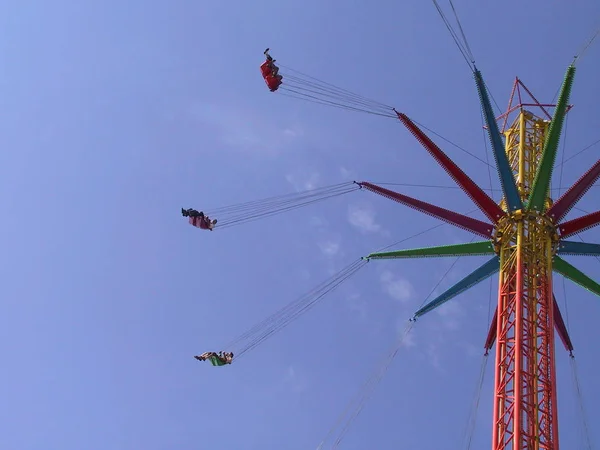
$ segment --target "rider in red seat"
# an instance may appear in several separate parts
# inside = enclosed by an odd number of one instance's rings
[[[186,210],[182,208],[182,215],[185,217],[189,217],[189,223],[194,226],[201,229],[206,229],[212,231],[217,223],[217,219],[211,219],[201,211],[199,212],[193,209],[188,209]]]
[[[266,60],[260,67],[262,75],[265,81],[271,92],[275,92],[282,83],[282,77],[279,73],[279,68],[274,64],[275,60],[269,55],[269,47],[264,52]]]
[[[190,218],[190,223],[195,226],[202,229],[207,229],[211,231],[213,230],[217,222],[217,218],[212,220],[207,216],[203,216],[205,217]],[[191,222],[194,221],[194,223]]]

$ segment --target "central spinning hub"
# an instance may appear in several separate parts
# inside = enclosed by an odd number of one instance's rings
[[[558,228],[546,214],[535,211],[529,211],[517,210],[501,218],[498,222],[494,230],[493,237],[494,251],[500,256],[501,249],[506,246],[510,247],[510,243],[516,245],[519,234],[523,240],[523,244],[529,243],[538,248],[540,244],[549,242],[551,246],[551,254],[554,255],[556,251],[559,239]]]

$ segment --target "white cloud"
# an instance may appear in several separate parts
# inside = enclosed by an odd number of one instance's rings
[[[298,373],[294,366],[290,365],[287,369],[284,378],[284,384],[290,387],[293,392],[300,393],[306,391],[308,387],[308,383],[305,377]]]
[[[411,348],[416,346],[416,336],[417,330],[414,325],[415,324],[409,325],[406,317],[402,317],[397,320],[396,325],[396,331],[398,335],[398,338],[402,340],[401,345],[407,348]],[[407,333],[407,329],[410,325],[410,328]]]
[[[414,289],[412,285],[408,280],[401,277],[395,277],[390,271],[386,271],[381,274],[380,279],[383,289],[389,296],[398,301],[405,303],[412,299],[414,293]]]
[[[299,127],[286,125],[279,127],[273,125],[251,110],[243,110],[239,105],[229,107],[222,105],[203,103],[197,103],[190,107],[189,113],[193,119],[210,127],[221,142],[227,146],[239,150],[273,155],[277,154],[291,143],[303,136],[303,132]]]
[[[415,335],[412,329],[408,334],[405,335],[402,341],[402,346],[409,348],[415,347],[416,346]]]
[[[366,233],[370,232],[372,233],[381,231],[381,226],[375,222],[375,212],[371,209],[366,207],[350,206],[348,213],[348,219],[351,225],[357,228],[362,232]]]
[[[326,240],[328,241],[321,242],[318,244],[322,254],[328,257],[332,257],[338,254],[340,250],[340,244],[339,240],[333,241],[335,240]]]
[[[343,178],[351,178],[354,172],[344,167],[340,167],[340,173]]]
[[[438,345],[434,343],[430,343],[428,346],[427,351],[427,356],[428,354],[430,364],[437,370],[442,371],[441,361],[439,349]]]
[[[294,380],[296,376],[296,374],[295,370],[293,366],[289,366],[287,369],[287,373],[285,379],[288,380]]]
[[[461,344],[465,351],[468,357],[481,357],[485,352],[483,346],[477,346],[469,342],[463,342]]]
[[[410,330],[406,335],[407,322],[405,318],[397,320],[396,329],[400,340],[404,334],[405,336],[400,344],[407,349],[419,347],[417,356],[438,371],[443,371],[442,360],[445,347],[448,341],[435,325],[425,323],[420,320],[412,326]]]
[[[360,293],[356,292],[347,297],[347,302],[351,311],[357,312],[361,319],[365,319],[367,315],[367,302],[361,297]]]
[[[458,299],[453,298],[436,309],[435,311],[438,315],[442,317],[442,322],[445,327],[449,330],[454,331],[459,329],[461,325],[461,319],[464,315],[464,310],[462,305],[456,301]]]
[[[289,127],[284,129],[282,133],[286,136],[292,138],[298,138],[304,136],[304,132],[298,127]]]
[[[307,173],[303,171],[298,171],[295,173],[286,175],[286,180],[293,186],[296,191],[302,191],[311,190],[317,188],[318,183],[320,176],[318,172],[313,172]]]
[[[309,219],[309,225],[314,227],[323,229],[324,228],[329,224],[327,220],[321,217],[315,216],[311,216]]]
[[[299,272],[299,278],[305,281],[311,279],[311,274],[309,270],[307,269],[301,269]]]

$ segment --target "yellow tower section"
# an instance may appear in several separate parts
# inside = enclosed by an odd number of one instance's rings
[[[517,182],[517,187],[521,195],[522,202],[526,202],[535,178],[537,168],[543,152],[543,147],[549,126],[549,122],[538,117],[526,110],[521,110],[510,128],[505,131],[506,152]]]

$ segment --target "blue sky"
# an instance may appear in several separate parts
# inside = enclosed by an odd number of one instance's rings
[[[258,69],[265,46],[279,62],[395,107],[482,158],[485,152],[477,94],[472,77],[431,2],[349,2],[336,1],[274,2],[127,1],[79,2],[5,2],[0,5],[3,116],[0,122],[0,200],[3,205],[0,320],[3,360],[0,376],[0,447],[14,450],[125,449],[314,449],[395,341],[404,324],[453,261],[371,262],[324,302],[231,367],[217,368],[195,361],[191,355],[216,349],[360,256],[438,224],[433,219],[366,192],[358,192],[291,213],[210,234],[188,226],[179,213],[181,207],[211,208],[354,179],[453,186],[451,180],[398,122],[324,107],[268,93]],[[486,282],[421,320],[342,444],[342,449],[460,448],[478,376],[488,321],[490,282]],[[573,56],[599,24],[600,3],[590,0],[555,7],[539,0],[524,3],[511,0],[500,4],[455,2],[477,62],[495,99],[504,107],[517,74],[543,101],[551,101]],[[600,338],[600,300],[566,281],[569,320],[589,424],[600,419],[597,349]],[[599,139],[597,95],[600,47],[596,41],[578,66],[565,145],[566,157]],[[580,421],[567,355],[560,346],[557,355],[562,446],[581,449]],[[486,448],[490,443],[492,364],[489,360],[472,448]],[[473,208],[461,191],[400,187],[401,192],[465,212]],[[448,225],[402,244],[407,247],[469,241],[469,235]],[[489,188],[488,171],[478,160],[436,140],[482,187]],[[564,164],[563,186],[570,186],[600,155],[599,145]],[[459,261],[439,288],[445,288],[483,262],[482,258]],[[578,257],[578,267],[600,280],[600,262]],[[596,211],[600,192],[595,186],[578,207]],[[585,241],[600,242],[599,228],[582,234]],[[556,278],[557,295],[564,312],[563,282]]]

